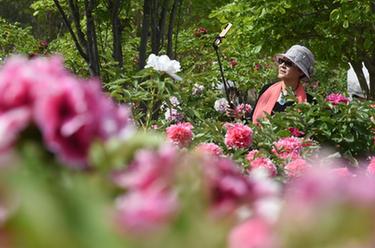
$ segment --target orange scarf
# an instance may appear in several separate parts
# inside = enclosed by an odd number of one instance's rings
[[[272,111],[279,97],[281,92],[285,87],[284,81],[280,81],[270,86],[259,98],[256,106],[254,110],[253,117],[252,119],[254,124],[258,124],[258,119],[263,118],[265,117],[265,113],[271,114]],[[295,92],[298,103],[306,102],[307,99],[306,94],[304,88],[300,82]]]

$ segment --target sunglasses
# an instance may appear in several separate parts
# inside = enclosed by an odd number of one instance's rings
[[[294,66],[294,63],[292,61],[281,58],[278,58],[277,61],[278,64],[280,65],[284,64],[285,66],[290,67]]]

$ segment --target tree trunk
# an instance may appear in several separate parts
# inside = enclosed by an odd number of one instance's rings
[[[177,59],[177,55],[178,41],[178,37],[180,25],[181,25],[182,13],[181,14],[182,8],[183,0],[179,0],[178,11],[178,18],[176,30],[175,37],[175,42],[174,55],[174,59]]]
[[[89,67],[90,75],[93,76],[100,76],[99,57],[97,44],[97,40],[95,28],[95,24],[93,16],[93,12],[95,4],[95,0],[85,0],[85,9],[86,21],[87,35],[88,47]]]
[[[167,17],[169,6],[169,0],[164,0],[162,6],[161,12],[160,14],[159,31],[160,29],[159,36],[159,46],[158,50],[160,51],[161,49],[164,45],[165,36],[166,24]]]
[[[151,50],[153,54],[158,55],[159,51],[160,41],[159,35],[160,37],[159,22],[159,0],[152,0],[151,17]]]
[[[143,17],[141,35],[140,39],[139,54],[139,69],[143,69],[146,64],[147,43],[149,34],[150,22],[151,9],[151,5],[153,0],[144,0],[143,13]]]
[[[167,55],[172,59],[174,58],[173,49],[173,32],[176,18],[177,12],[178,7],[180,0],[174,0],[169,20],[169,24],[167,38]]]
[[[112,56],[114,60],[118,62],[118,65],[121,69],[123,66],[123,61],[122,46],[121,41],[122,33],[122,29],[121,22],[119,16],[121,9],[121,0],[109,0],[108,2],[109,8],[109,10],[111,14],[111,19],[113,38],[113,51]]]

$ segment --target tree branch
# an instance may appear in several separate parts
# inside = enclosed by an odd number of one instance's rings
[[[69,32],[70,33],[74,43],[80,55],[88,62],[88,55],[85,53],[78,40],[67,17],[61,5],[60,4],[59,0],[53,0],[57,8],[60,13],[67,28]]]

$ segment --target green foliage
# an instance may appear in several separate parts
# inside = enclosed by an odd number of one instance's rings
[[[325,101],[323,97],[319,97],[316,104],[300,104],[290,108],[284,113],[278,113],[270,117],[270,121],[265,121],[263,129],[257,129],[255,140],[255,146],[263,146],[266,144],[269,148],[271,142],[289,133],[284,131],[290,127],[294,127],[304,132],[306,136],[315,140],[324,148],[328,148],[334,151],[338,151],[345,156],[350,158],[354,157],[359,158],[363,158],[375,152],[375,147],[373,138],[375,125],[373,118],[375,115],[375,109],[369,106],[369,102],[352,101],[351,103],[334,105]]]
[[[5,19],[0,18],[0,28],[1,32],[0,39],[0,58],[6,57],[12,54],[22,54],[26,55],[31,54],[38,51],[38,43],[31,34],[31,28],[23,28],[16,24],[9,24]]]

